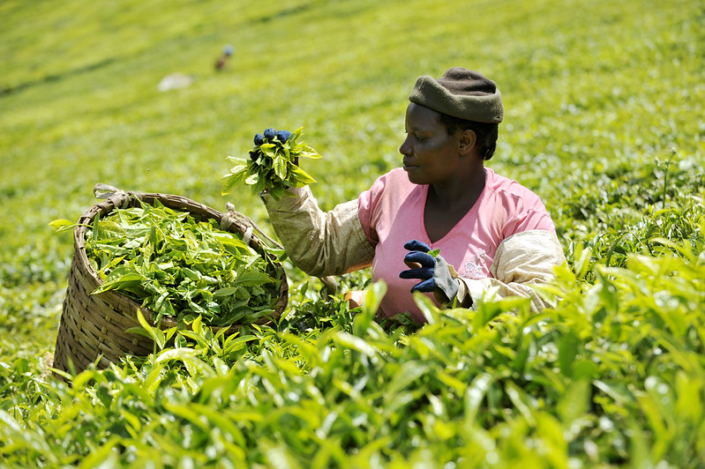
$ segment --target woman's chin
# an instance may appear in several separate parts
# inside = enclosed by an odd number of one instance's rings
[[[403,166],[404,171],[406,172],[410,182],[416,184],[423,184],[421,176],[419,173],[419,168],[415,166]]]

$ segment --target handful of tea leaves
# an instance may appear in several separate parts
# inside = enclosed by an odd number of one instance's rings
[[[138,301],[155,313],[155,323],[166,315],[181,320],[191,320],[201,315],[204,323],[214,326],[228,326],[235,323],[248,324],[273,311],[277,302],[282,279],[272,260],[262,256],[241,240],[236,234],[220,230],[215,220],[196,222],[189,213],[173,210],[156,201],[153,206],[140,201],[141,207],[113,210],[105,219],[95,218],[91,227],[86,232],[86,252],[89,261],[104,283],[92,293],[117,290]],[[52,226],[66,228],[62,223],[53,222]]]
[[[286,189],[290,187],[299,188],[316,181],[298,166],[298,158],[302,157],[311,158],[317,158],[321,157],[316,151],[304,142],[296,143],[297,138],[302,134],[302,127],[292,132],[280,131],[270,128],[263,133],[255,135],[255,146],[249,151],[250,159],[245,159],[229,156],[227,159],[236,163],[228,175],[223,177],[222,196],[230,193],[237,184],[244,183],[252,186],[253,194],[258,194],[264,191],[268,191],[274,199],[278,200],[287,193]]]

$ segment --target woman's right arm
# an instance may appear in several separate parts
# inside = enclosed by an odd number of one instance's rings
[[[319,207],[308,186],[297,189],[289,189],[296,197],[285,196],[277,201],[267,193],[262,196],[275,231],[292,262],[299,268],[310,275],[320,277],[342,274],[370,266],[374,256],[374,248],[368,240],[363,230],[358,214],[358,200],[350,201],[339,205],[329,212],[323,212]]]

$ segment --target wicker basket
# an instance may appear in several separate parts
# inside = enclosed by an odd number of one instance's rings
[[[153,312],[119,292],[110,290],[99,294],[91,294],[102,282],[88,261],[85,248],[85,225],[91,225],[95,216],[99,213],[102,218],[116,208],[125,208],[137,206],[139,200],[152,205],[156,199],[165,206],[177,210],[189,212],[196,220],[216,219],[222,229],[239,234],[251,247],[262,255],[266,255],[261,240],[253,234],[254,225],[249,219],[230,208],[229,212],[224,214],[204,205],[183,197],[169,194],[124,192],[116,190],[106,200],[93,206],[81,216],[74,231],[74,253],[54,356],[54,368],[70,372],[70,361],[77,373],[83,371],[92,363],[96,363],[97,368],[102,369],[128,355],[145,356],[153,352],[153,343],[151,339],[135,334],[124,332],[129,328],[140,327],[136,313],[138,308],[150,324],[154,325]],[[273,314],[257,321],[256,324],[266,324],[283,313],[288,301],[288,283],[282,265],[275,262],[275,266],[282,279],[279,298]],[[175,319],[163,318],[159,327],[164,329],[176,326]],[[235,332],[240,326],[234,325],[226,329],[226,335]],[[216,331],[223,327],[211,327]]]

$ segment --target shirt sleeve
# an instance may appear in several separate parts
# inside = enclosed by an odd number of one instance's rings
[[[507,206],[503,207],[507,216],[502,232],[504,239],[508,238],[518,233],[534,230],[555,231],[555,226],[543,203],[537,195],[525,189],[522,195],[511,194],[507,194],[503,201]]]
[[[324,212],[320,209],[308,186],[298,189],[289,189],[294,197],[284,196],[278,202],[268,194],[262,196],[266,208],[275,231],[291,260],[299,268],[308,274],[319,277],[338,275],[370,266],[374,256],[374,249],[363,230],[358,214],[358,201],[355,200],[340,204],[330,211]]]
[[[494,278],[474,279],[460,278],[462,282],[458,297],[462,306],[470,306],[474,300],[500,298],[511,296],[531,297],[531,311],[538,312],[544,309],[545,305],[543,301],[535,292],[531,285],[548,282],[554,278],[553,267],[564,263],[565,259],[562,247],[554,231],[542,230],[529,230],[520,232],[509,237],[502,241],[497,250],[490,271]]]
[[[361,193],[358,199],[358,216],[364,233],[368,241],[372,246],[376,246],[379,242],[379,237],[375,228],[379,219],[379,211],[375,209],[378,205],[383,195],[386,185],[386,176],[382,176],[376,180],[370,189]]]

